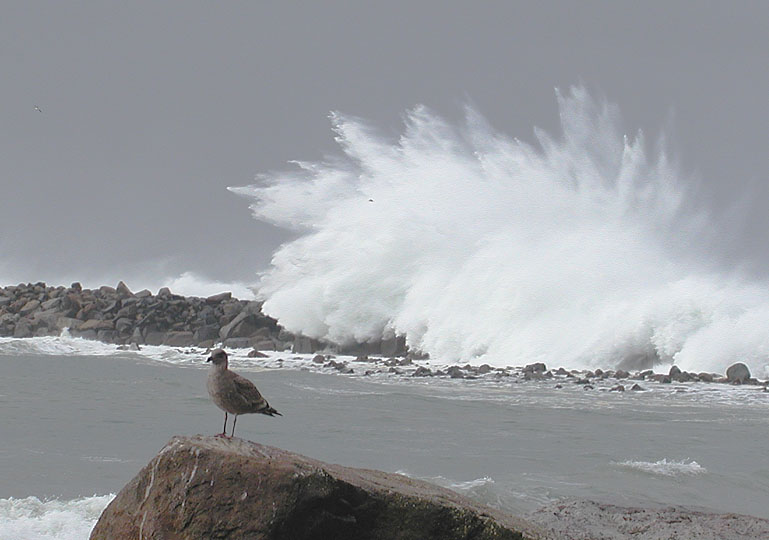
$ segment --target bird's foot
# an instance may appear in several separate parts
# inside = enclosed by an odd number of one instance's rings
[[[233,438],[232,437],[227,435],[227,434],[223,432],[223,433],[216,434],[215,437],[229,439]]]

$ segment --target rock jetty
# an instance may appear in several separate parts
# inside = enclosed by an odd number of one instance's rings
[[[204,298],[175,295],[166,287],[153,294],[147,290],[132,292],[122,280],[116,287],[104,286],[94,289],[85,289],[77,282],[68,287],[53,287],[41,282],[0,287],[0,337],[22,338],[58,335],[66,328],[72,336],[121,345],[154,345],[210,347],[217,343],[228,348],[248,348],[278,351],[289,349],[296,353],[311,353],[321,350],[330,350],[342,354],[379,354],[395,356],[406,353],[405,339],[400,337],[362,344],[335,345],[292,334],[284,330],[276,320],[263,314],[260,302],[239,300],[227,292]]]
[[[146,538],[198,539],[203,538],[250,538],[264,540],[290,539],[295,540],[383,540],[387,539],[454,540],[503,540],[542,538],[536,525],[474,502],[450,490],[397,474],[332,465],[277,448],[237,439],[176,436],[121,491],[104,511],[90,536],[92,540],[120,540]]]

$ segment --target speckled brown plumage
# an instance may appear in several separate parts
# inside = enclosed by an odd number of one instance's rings
[[[231,436],[233,436],[238,415],[244,414],[257,413],[271,416],[282,415],[273,408],[269,404],[252,382],[228,369],[228,360],[227,353],[221,349],[215,349],[207,361],[213,363],[207,381],[207,387],[209,394],[216,405],[225,412],[224,429],[220,436],[226,436],[226,426],[228,413],[235,415]]]

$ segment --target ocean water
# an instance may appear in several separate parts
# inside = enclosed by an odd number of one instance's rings
[[[769,517],[769,395],[760,388],[698,383],[665,385],[642,381],[645,392],[609,392],[614,381],[601,382],[591,391],[565,380],[523,382],[492,373],[474,380],[410,377],[411,366],[399,367],[403,374],[389,373],[387,366],[347,361],[354,373],[346,374],[313,362],[310,356],[275,353],[264,359],[248,359],[243,351],[233,351],[232,367],[254,381],[283,418],[243,416],[236,435],[331,462],[403,473],[444,485],[483,502],[521,515],[562,497],[586,498],[624,505],[673,504]],[[205,389],[205,350],[146,347],[140,352],[117,351],[114,346],[65,337],[0,340],[0,540],[84,539],[109,500],[175,435],[214,434],[220,432],[224,415],[210,402]]]

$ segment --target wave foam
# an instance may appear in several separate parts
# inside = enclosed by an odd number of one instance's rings
[[[113,498],[114,494],[88,497],[71,500],[55,500],[42,501],[36,497],[0,499],[0,540],[83,540],[88,538],[101,513]]]
[[[701,466],[695,461],[676,461],[664,459],[654,462],[636,461],[628,460],[615,464],[620,467],[639,471],[650,474],[670,477],[686,475],[697,475],[707,473],[707,469]]]
[[[632,139],[622,134],[617,107],[593,99],[583,88],[558,95],[562,133],[559,139],[537,129],[535,146],[493,131],[479,115],[469,110],[464,127],[453,126],[421,106],[409,112],[401,139],[392,142],[358,120],[336,114],[331,116],[343,157],[322,163],[296,162],[299,171],[260,176],[258,185],[229,189],[257,200],[250,206],[256,218],[299,231],[300,236],[277,250],[258,287],[266,311],[291,331],[337,342],[371,340],[394,334],[406,335],[410,345],[446,362],[487,362],[498,366],[538,361],[571,367],[642,367],[648,362],[675,363],[685,370],[723,372],[730,363],[743,360],[756,373],[766,372],[769,353],[769,282],[739,276],[744,260],[725,260],[728,246],[740,241],[714,222],[692,193],[698,185],[681,174],[662,149],[650,153],[641,133]]]

